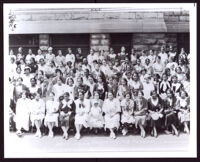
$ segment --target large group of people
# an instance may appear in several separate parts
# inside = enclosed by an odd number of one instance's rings
[[[161,46],[160,51],[152,50],[153,49],[138,51],[132,48],[131,53],[127,53],[124,45],[117,54],[112,47],[107,51],[95,51],[91,49],[89,55],[83,55],[80,47],[75,52],[70,48],[66,51],[58,50],[56,55],[53,52],[53,48],[49,47],[47,51],[43,51],[39,48],[36,55],[29,48],[28,53],[24,53],[22,47],[18,47],[18,53],[14,53],[11,48],[9,56],[10,60],[9,66],[10,127],[15,127],[17,136],[25,135],[33,126],[35,129],[35,137],[43,137],[43,130],[46,129],[49,137],[54,137],[56,127],[62,131],[64,139],[68,139],[69,130],[74,130],[73,134],[76,139],[80,139],[83,131],[94,131],[96,134],[107,131],[114,140],[120,133],[124,136],[135,130],[143,138],[149,135],[156,137],[162,132],[169,134],[177,135],[181,132],[189,133],[190,115],[190,100],[189,96],[190,88],[190,55],[185,52],[184,48],[178,53],[174,50],[172,46]]]

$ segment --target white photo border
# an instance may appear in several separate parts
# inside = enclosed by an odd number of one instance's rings
[[[111,157],[115,158],[122,157],[127,158],[140,157],[144,158],[151,157],[197,157],[197,81],[197,66],[196,62],[197,58],[197,28],[196,30],[197,22],[197,3],[136,3],[115,3],[113,4],[109,3],[103,4],[87,3],[81,4],[53,3],[32,3],[31,5],[26,3],[22,3],[18,4],[11,3],[9,4],[4,4],[3,9],[4,21],[3,25],[4,33],[4,86],[4,158],[22,158],[20,157],[27,158],[46,158],[44,157],[53,158],[80,158],[78,157],[87,158],[104,158],[106,157],[111,158]],[[8,112],[9,102],[7,101],[8,91],[8,65],[9,59],[8,55],[9,51],[9,44],[8,15],[9,11],[14,8],[75,8],[116,8],[117,11],[121,8],[129,8],[150,10],[154,10],[160,8],[163,10],[172,11],[182,8],[189,11],[190,15],[190,52],[191,56],[190,69],[191,73],[190,80],[191,91],[190,89],[191,109],[191,125],[190,142],[189,147],[187,152],[144,152],[126,152],[92,152],[70,153],[40,153],[28,152],[19,154],[14,154],[9,152],[7,148],[8,143],[9,123]]]

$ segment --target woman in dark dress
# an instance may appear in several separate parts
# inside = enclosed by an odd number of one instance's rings
[[[176,126],[178,123],[178,119],[176,109],[176,100],[177,102],[176,98],[173,93],[169,88],[166,93],[167,93],[167,97],[165,101],[164,102],[164,114],[165,124],[164,124],[166,129],[165,132],[165,133],[170,134],[171,132],[169,132],[169,128],[171,127],[172,133],[173,135],[174,133],[177,137],[179,135],[177,130]]]
[[[67,91],[65,94],[64,92],[64,99],[60,102],[59,109],[59,118],[62,130],[63,130],[63,138],[67,140],[68,138],[68,130],[69,128],[74,126],[75,109],[75,105],[74,101],[70,99],[70,95]]]
[[[154,135],[152,136],[157,137],[158,133],[157,135],[157,128],[160,127],[161,127],[163,115],[162,112],[163,110],[162,101],[161,99],[155,90],[154,90],[152,91],[151,92],[151,96],[148,101],[148,110],[150,118],[151,135]]]

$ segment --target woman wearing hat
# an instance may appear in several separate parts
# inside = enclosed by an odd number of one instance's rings
[[[48,48],[48,52],[45,57],[45,61],[48,63],[49,62],[55,61],[55,54],[52,53],[53,49],[54,48],[50,47]]]
[[[116,136],[114,132],[114,130],[119,128],[120,124],[120,114],[119,114],[121,111],[120,103],[118,99],[116,98],[114,98],[113,93],[109,91],[108,94],[108,99],[105,99],[104,103],[103,104],[103,109],[102,107],[104,114],[105,112],[104,120],[105,118],[105,130],[107,127],[110,131],[110,137],[114,139],[116,138]]]
[[[64,139],[68,139],[68,129],[73,127],[74,125],[75,109],[75,104],[73,100],[71,99],[70,98],[70,94],[67,92],[65,92],[63,96],[65,98],[60,102],[59,109],[59,118],[62,130],[63,130],[63,137]]]
[[[161,128],[162,123],[163,113],[162,114],[163,110],[163,103],[161,99],[155,90],[154,89],[151,93],[151,96],[148,101],[148,110],[150,118],[150,122],[151,134],[152,135],[155,137],[159,136],[158,135],[157,130],[160,126]]]
[[[100,98],[99,100],[99,94],[97,90],[96,92],[95,90],[93,99],[90,100],[91,104],[91,108],[89,114],[88,124],[90,128],[103,128],[104,124],[103,112],[102,110],[103,102]]]

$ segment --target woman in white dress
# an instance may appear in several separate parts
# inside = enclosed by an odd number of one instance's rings
[[[75,118],[75,123],[76,133],[75,137],[78,141],[81,137],[80,132],[83,126],[86,128],[88,127],[87,120],[88,122],[88,114],[90,110],[90,101],[89,99],[85,99],[84,97],[84,93],[83,91],[79,91],[78,95],[78,99],[76,100],[75,101],[76,108],[75,109],[76,113]]]
[[[90,128],[102,128],[104,124],[104,119],[102,113],[103,113],[102,110],[103,102],[100,98],[99,100],[99,95],[98,91],[95,91],[94,93],[94,97],[95,98],[91,99],[91,109],[89,113],[89,115],[88,124]]]
[[[123,127],[122,132],[123,136],[125,136],[128,132],[128,128],[132,123],[133,125],[135,121],[133,117],[134,103],[134,102],[131,98],[131,94],[130,92],[126,92],[125,96],[124,94],[125,98],[121,101],[121,108],[122,112],[121,117],[122,129]]]
[[[189,125],[188,127],[190,120],[190,98],[188,96],[187,92],[185,90],[181,90],[179,94],[179,96],[177,100],[177,108],[179,112],[178,113],[178,118],[180,122],[180,123],[184,125],[184,132],[188,133],[189,135]]]
[[[31,115],[30,117],[32,124],[33,127],[35,125],[37,130],[35,136],[38,137],[42,137],[41,133],[40,128],[42,124],[42,122],[45,116],[45,103],[41,98],[39,93],[37,93],[36,92],[35,97],[31,102]]]
[[[163,63],[161,61],[161,57],[159,56],[157,56],[156,61],[152,66],[153,68],[154,74],[159,74],[160,77],[163,73],[165,68],[165,67]]]
[[[15,120],[16,124],[17,132],[16,132],[18,136],[22,135],[22,129],[26,130],[24,131],[29,131],[30,122],[29,117],[30,119],[30,112],[31,106],[30,108],[31,103],[30,105],[31,100],[27,98],[27,94],[26,91],[23,91],[22,93],[22,97],[17,100],[16,107],[16,111]]]
[[[59,115],[58,111],[59,107],[59,102],[53,98],[55,98],[55,95],[52,91],[49,95],[49,99],[46,103],[46,114],[44,122],[45,126],[48,126],[49,132],[49,137],[53,137],[54,136],[53,129],[54,126],[58,127],[58,115]]]
[[[105,130],[107,127],[110,131],[110,137],[114,139],[116,138],[116,136],[114,132],[115,127],[116,128],[118,129],[120,125],[120,115],[119,113],[121,112],[120,103],[118,99],[116,98],[114,98],[114,96],[112,92],[108,92],[108,99],[105,99],[103,106],[103,109],[102,107],[104,114],[105,112],[104,120],[105,118]]]

